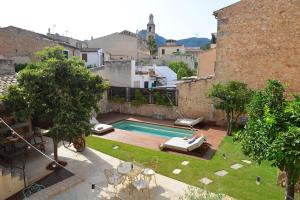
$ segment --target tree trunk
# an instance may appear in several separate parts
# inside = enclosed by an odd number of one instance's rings
[[[229,135],[230,137],[231,133],[231,123],[232,117],[230,116],[230,112],[226,112],[227,124],[227,135]]]
[[[54,159],[57,163],[58,161],[58,151],[57,153],[58,147],[58,142],[55,140],[53,140],[53,145],[54,155]]]
[[[295,184],[293,180],[294,170],[292,169],[285,169],[286,177],[286,195],[285,200],[294,200],[295,192]]]

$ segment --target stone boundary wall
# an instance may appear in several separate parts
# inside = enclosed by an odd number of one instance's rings
[[[215,109],[210,98],[207,97],[208,93],[212,86],[215,81],[214,77],[207,77],[191,81],[187,81],[177,85],[178,91],[179,91],[178,98],[178,110],[182,113],[184,117],[189,118],[195,118],[204,117],[204,121],[207,123],[223,126],[225,125],[226,120],[225,116],[223,112]]]
[[[161,115],[165,116],[166,119],[170,119],[174,120],[180,117],[180,115],[176,113],[176,111],[175,107],[169,106],[165,106],[153,104],[147,104],[139,106],[134,106],[127,102],[125,103],[115,103],[108,101],[106,105],[106,109],[102,109],[103,112],[100,113],[115,112],[117,112],[127,114],[138,115],[148,117],[153,117],[153,115]]]

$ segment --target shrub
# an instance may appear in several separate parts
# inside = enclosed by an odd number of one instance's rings
[[[199,188],[192,187],[188,187],[188,188],[183,196],[179,197],[180,200],[222,200],[224,197],[224,195],[220,194],[214,194],[207,191],[203,190]]]
[[[141,106],[139,105],[147,104],[148,102],[147,100],[143,95],[140,90],[136,89],[138,90],[135,90],[134,97],[134,99],[131,103],[136,106]]]

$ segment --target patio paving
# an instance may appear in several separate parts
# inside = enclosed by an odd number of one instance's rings
[[[89,148],[86,148],[84,152],[80,153],[71,148],[67,149],[61,145],[58,150],[59,159],[68,162],[67,169],[75,175],[65,180],[51,186],[31,196],[31,199],[35,200],[42,199],[52,199],[56,200],[65,199],[100,199],[113,199],[112,193],[113,189],[110,185],[108,189],[104,173],[104,169],[116,168],[120,164],[120,160],[110,156]],[[151,183],[151,199],[176,199],[181,195],[183,195],[188,186],[188,185],[179,181],[158,174],[156,175],[157,187],[153,180]],[[135,191],[130,198],[128,196],[128,190],[125,188],[119,189],[123,199],[142,199],[141,192]],[[45,169],[46,163],[50,163],[42,160],[41,163],[37,163],[40,158],[34,161],[35,167],[29,164],[32,168],[30,169]],[[95,184],[100,188],[96,188],[94,194],[91,189],[91,183]],[[47,152],[52,152],[52,144],[47,147]]]
[[[104,173],[104,169],[116,168],[123,161],[89,148],[86,148],[84,152],[80,153],[76,152],[72,147],[68,149],[61,144],[59,144],[58,153],[59,159],[67,162],[69,164],[65,167],[70,173],[71,176],[63,178],[60,182],[49,182],[49,179],[47,175],[51,173],[51,171],[46,170],[46,166],[50,161],[36,152],[28,159],[27,170],[28,179],[33,183],[39,177],[47,177],[38,182],[39,183],[45,185],[51,183],[45,189],[32,195],[29,199],[34,200],[41,200],[50,199],[57,200],[66,199],[79,200],[86,199],[84,200],[97,199],[114,199],[113,190],[112,186],[107,187],[107,183]],[[190,185],[184,183],[168,177],[156,173],[156,185],[154,180],[150,184],[151,199],[156,200],[178,199]],[[133,193],[129,195],[128,188],[124,187],[119,187],[119,193],[122,199],[144,199],[144,195],[141,191],[133,190]],[[46,154],[53,157],[53,144],[50,138],[48,138],[49,143],[46,146]],[[96,184],[96,188],[94,192],[91,189],[91,184]],[[225,199],[231,199],[228,195]]]
[[[139,134],[128,131],[117,129],[114,131],[106,134],[100,137],[125,143],[157,150],[159,150],[159,145],[167,141],[169,139],[156,136],[141,134]],[[107,114],[102,114],[97,117],[98,121],[102,123],[111,124],[121,120],[130,120],[134,121],[158,124],[181,128],[185,128],[187,127],[175,126],[174,124],[174,120],[160,120],[148,117],[144,117],[140,116],[116,113],[105,113]],[[207,136],[209,145],[211,145],[209,150],[203,155],[201,155],[201,158],[207,159],[211,159],[215,151],[217,150],[223,139],[226,135],[226,131],[222,128],[213,126],[206,126],[202,128],[195,127],[196,132],[194,135],[203,135]],[[169,151],[171,153],[175,152]],[[197,154],[196,157],[199,157]]]

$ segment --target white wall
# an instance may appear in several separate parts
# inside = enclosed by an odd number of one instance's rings
[[[85,62],[86,67],[87,66],[92,65],[96,65],[97,67],[101,67],[101,63],[103,50],[101,49],[97,50],[99,51],[91,52],[83,52],[85,51],[80,52],[80,57],[82,60],[82,54],[87,54],[87,62]]]

